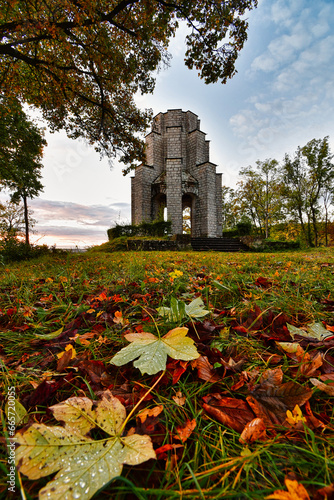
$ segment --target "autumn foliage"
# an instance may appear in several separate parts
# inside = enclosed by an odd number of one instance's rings
[[[326,285],[332,283],[333,257],[327,252],[276,256],[199,254],[194,253],[83,255],[68,259],[44,260],[13,282],[10,269],[2,269],[1,329],[1,360],[6,373],[6,386],[16,386],[17,441],[16,464],[22,478],[22,488],[33,498],[47,498],[55,489],[71,498],[89,499],[101,488],[100,496],[117,495],[124,499],[135,488],[136,494],[166,490],[176,497],[181,490],[192,499],[194,477],[206,498],[219,495],[222,487],[243,497],[251,487],[255,498],[322,500],[333,495],[333,464],[334,328],[332,316],[334,302]],[[115,478],[123,474],[125,483]]]

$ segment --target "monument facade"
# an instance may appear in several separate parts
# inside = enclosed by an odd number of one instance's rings
[[[150,222],[159,218],[167,207],[167,219],[172,220],[172,234],[183,234],[184,209],[190,213],[191,237],[218,237],[222,235],[222,174],[216,172],[216,165],[209,161],[209,141],[205,139],[206,134],[200,130],[200,121],[197,115],[189,111],[184,112],[180,109],[172,109],[164,113],[160,113],[154,117],[151,131],[146,137],[146,163],[137,167],[131,181],[132,209],[132,224],[138,224],[145,221]]]

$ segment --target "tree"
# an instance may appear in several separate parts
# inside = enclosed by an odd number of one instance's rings
[[[161,63],[168,63],[168,43],[181,21],[185,21],[190,29],[187,39],[185,63],[190,69],[195,68],[207,84],[220,80],[223,84],[235,74],[235,61],[247,38],[247,21],[243,16],[246,10],[257,6],[257,0],[200,0],[195,2],[187,0],[95,0],[12,0],[0,6],[0,93],[17,98],[40,109],[53,130],[65,129],[71,138],[83,137],[99,151],[111,157],[121,154],[120,160],[131,167],[138,160],[143,160],[143,141],[137,136],[146,130],[151,113],[137,109],[133,97],[137,92],[148,93],[153,91],[155,81],[152,75]]]
[[[11,191],[11,201],[17,203],[22,199],[24,208],[25,234],[26,245],[29,245],[29,222],[28,199],[37,196],[44,187],[40,182],[42,165],[43,148],[46,144],[42,131],[25,115],[18,101],[14,100],[0,99],[0,175],[1,183]]]
[[[24,207],[21,205],[12,202],[8,202],[4,205],[0,205],[0,235],[2,239],[15,238],[23,233],[24,223],[25,223],[24,216]]]
[[[235,227],[238,221],[236,211],[236,196],[235,191],[231,188],[226,186],[222,186],[222,222],[223,232],[227,230],[231,229]]]
[[[325,209],[328,210],[329,194],[333,191],[334,181],[334,165],[332,161],[334,155],[331,153],[328,140],[330,138],[326,137],[322,139],[314,139],[310,141],[303,147],[298,147],[293,158],[285,154],[283,165],[283,172],[286,196],[289,200],[288,205],[290,212],[296,214],[301,225],[302,231],[310,246],[314,244],[318,247],[318,223],[320,212],[320,202],[322,197],[325,204]]]
[[[267,239],[270,233],[270,228],[273,223],[281,220],[283,216],[282,212],[281,183],[279,177],[278,162],[273,159],[267,159],[264,161],[257,161],[255,170],[250,166],[242,169],[239,173],[241,180],[238,184],[239,185],[238,194],[240,207],[240,211],[252,220],[254,225],[258,227],[264,234]]]

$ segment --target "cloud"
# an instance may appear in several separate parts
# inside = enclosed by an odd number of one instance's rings
[[[31,201],[31,207],[34,212],[34,216],[38,221],[39,225],[47,225],[54,224],[54,220],[63,225],[73,225],[73,222],[79,225],[90,226],[101,226],[109,228],[117,221],[128,219],[130,215],[130,204],[121,202],[109,205],[110,206],[98,205],[93,205],[89,206],[70,202],[65,202],[36,199]]]

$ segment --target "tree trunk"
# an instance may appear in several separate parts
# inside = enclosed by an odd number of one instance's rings
[[[27,246],[30,246],[29,235],[29,224],[28,211],[27,198],[26,194],[24,194],[22,195],[24,206],[24,212],[25,230],[25,242]]]
[[[325,245],[327,248],[328,244],[328,210],[326,205],[325,207]]]

